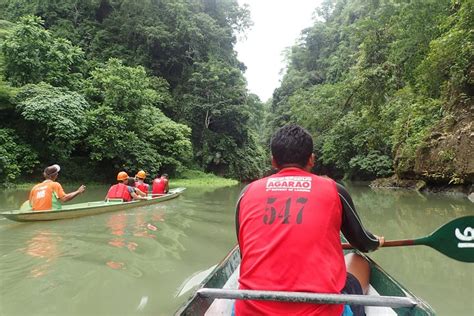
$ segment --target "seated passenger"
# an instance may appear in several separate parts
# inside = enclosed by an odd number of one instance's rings
[[[55,164],[44,169],[43,175],[45,179],[44,181],[34,186],[31,191],[29,197],[30,205],[33,211],[41,211],[55,209],[61,209],[61,202],[66,202],[74,198],[78,195],[85,191],[85,186],[81,185],[76,191],[66,194],[63,189],[60,183],[56,182],[60,169],[59,165]]]
[[[332,179],[319,176],[311,173],[315,160],[313,152],[313,140],[311,134],[299,125],[286,125],[274,133],[270,143],[273,167],[278,168],[278,173],[251,183],[243,189],[236,207],[236,228],[241,254],[239,289],[245,290],[294,291],[322,293],[365,294],[369,286],[370,268],[368,261],[358,254],[343,255],[340,238],[341,231],[349,242],[361,251],[368,252],[376,249],[384,244],[384,238],[372,234],[363,227],[357,214],[349,193]],[[345,309],[348,315],[365,315],[363,305],[319,304],[249,300],[237,300],[235,304],[235,315],[342,315]]]
[[[146,183],[144,181],[146,177],[146,175],[145,171],[141,170],[135,176],[137,180],[135,184],[135,186],[143,192],[147,194],[148,194],[149,189],[149,185]]]
[[[133,191],[131,193],[132,196],[134,200],[141,199],[147,199],[147,193],[144,192],[139,189],[136,185],[136,183],[135,178],[129,176],[127,184]],[[134,192],[137,197],[135,197],[133,195],[133,194]]]
[[[131,199],[148,199],[145,197],[137,194],[134,187],[129,186],[129,178],[127,173],[123,171],[118,173],[117,178],[118,183],[112,186],[109,190],[107,194],[106,199],[121,199],[125,202],[133,201]]]
[[[166,174],[164,174],[160,177],[159,173],[156,178],[153,180],[152,189],[152,194],[163,194],[168,193],[169,189],[169,184],[168,175]]]

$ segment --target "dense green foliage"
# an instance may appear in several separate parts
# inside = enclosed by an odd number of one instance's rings
[[[181,176],[177,179],[173,179],[171,183],[172,187],[182,187],[191,188],[195,187],[200,189],[198,190],[205,190],[207,189],[211,191],[215,190],[215,188],[220,187],[234,186],[239,183],[237,180],[224,178],[216,176],[212,174],[207,174],[200,171],[192,170],[186,170],[179,175]]]
[[[72,180],[111,180],[120,168],[132,173],[142,168],[151,173],[183,174],[188,169],[196,169],[238,179],[260,178],[268,164],[266,150],[269,136],[276,128],[293,121],[304,126],[314,135],[319,171],[336,176],[365,179],[391,175],[412,176],[417,160],[435,126],[448,116],[456,117],[456,110],[472,111],[474,44],[474,2],[465,0],[377,0],[325,0],[317,12],[314,24],[303,31],[299,42],[288,50],[286,72],[272,99],[264,105],[255,95],[248,93],[243,73],[245,66],[237,59],[234,45],[238,34],[246,31],[250,24],[248,8],[239,6],[236,0],[162,0],[143,1],[121,0],[50,1],[44,0],[0,0],[0,119],[3,123],[0,133],[2,157],[0,181],[14,181],[51,163],[61,163]]]
[[[22,174],[31,174],[35,165],[38,162],[37,157],[33,150],[28,145],[24,145],[15,135],[13,130],[7,129],[0,129],[0,178],[7,182],[11,181],[17,178]]]
[[[14,86],[21,86],[30,83],[46,82],[56,86],[73,86],[81,78],[78,69],[83,59],[83,53],[80,48],[72,45],[69,41],[62,38],[56,38],[48,31],[42,27],[42,20],[37,17],[27,16],[20,19],[20,23],[14,28],[11,34],[7,36],[3,44],[2,49],[5,61],[5,75],[7,80]]]
[[[30,148],[32,157],[39,158],[22,163],[15,153],[9,156],[16,169],[0,175],[2,180],[12,181],[35,168],[38,172],[46,164],[56,162],[62,164],[66,175],[73,179],[111,179],[120,168],[132,173],[145,168],[149,173],[166,172],[177,175],[189,168],[212,172],[229,177],[247,179],[258,177],[263,173],[266,155],[256,135],[262,135],[256,128],[253,107],[262,108],[261,102],[254,96],[248,96],[243,72],[244,66],[237,60],[234,48],[237,34],[246,30],[250,23],[248,11],[234,0],[215,1],[211,0],[116,1],[102,0],[73,1],[15,0],[0,0],[0,43],[1,47],[0,68],[3,78],[0,82],[0,117],[9,129],[7,143],[18,142],[20,149]],[[14,24],[7,21],[19,21]]]
[[[474,50],[473,42],[474,16],[474,5],[472,1],[427,0],[419,1],[403,1],[387,0],[381,1],[340,0],[336,1],[325,1],[318,12],[319,17],[313,26],[303,31],[301,41],[288,52],[288,68],[280,86],[274,93],[268,120],[271,130],[292,120],[307,127],[316,138],[315,149],[320,163],[319,168],[328,169],[334,174],[344,174],[349,177],[367,179],[389,175],[394,172],[405,176],[412,171],[415,158],[432,128],[452,107],[468,105],[472,100],[473,84],[472,73]]]
[[[31,142],[32,145],[36,147],[40,157],[46,160],[67,160],[77,144],[81,140],[84,135],[86,130],[85,119],[85,114],[90,105],[85,100],[79,93],[68,91],[67,89],[55,87],[44,83],[41,83],[36,85],[30,84],[23,86],[17,95],[15,100],[17,111],[28,127],[28,130],[24,132]]]

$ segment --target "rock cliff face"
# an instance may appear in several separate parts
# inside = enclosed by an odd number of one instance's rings
[[[433,127],[431,135],[417,151],[415,161],[413,172],[418,179],[422,179],[431,184],[472,184],[474,179],[474,103],[469,98],[465,104],[457,104],[439,123]]]
[[[450,103],[445,105],[445,115],[437,124],[432,127],[430,134],[416,152],[415,158],[410,165],[395,171],[395,175],[389,178],[377,179],[370,184],[374,187],[400,187],[421,190],[425,189],[447,191],[453,190],[463,192],[468,194],[474,191],[474,100],[471,93],[456,96]],[[400,157],[396,154],[393,160],[397,161]]]

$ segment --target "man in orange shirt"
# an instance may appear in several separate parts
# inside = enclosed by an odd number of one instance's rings
[[[35,211],[39,211],[61,209],[61,202],[66,202],[73,199],[78,195],[85,191],[86,186],[81,185],[76,191],[66,194],[63,189],[60,183],[56,182],[57,177],[60,170],[60,166],[56,164],[45,168],[43,174],[45,181],[34,186],[30,193],[29,200],[31,208]]]

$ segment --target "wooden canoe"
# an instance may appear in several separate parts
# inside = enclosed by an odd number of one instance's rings
[[[231,315],[234,301],[229,299],[214,299],[207,296],[208,292],[216,291],[214,289],[224,289],[228,290],[237,289],[238,285],[238,277],[240,262],[240,253],[237,245],[215,268],[198,287],[195,292],[185,304],[177,311],[175,315],[183,316],[194,315]],[[365,306],[366,316],[379,315],[411,315],[416,316],[435,315],[434,310],[427,304],[406,289],[379,266],[374,261],[367,257],[371,268],[371,277],[370,281],[371,287],[368,294],[362,297],[384,300],[394,296],[401,300],[408,300],[413,303],[411,307],[401,307],[395,308],[379,306]]]
[[[122,210],[150,205],[165,201],[178,197],[186,188],[175,188],[177,189],[172,189],[166,194],[149,196],[149,200],[136,200],[128,202],[124,202],[120,200],[87,202],[67,205],[67,204],[63,205],[61,209],[57,210],[39,211],[26,210],[22,209],[2,212],[1,215],[11,220],[20,222],[37,221],[47,221],[73,218],[104,213],[114,211]]]

